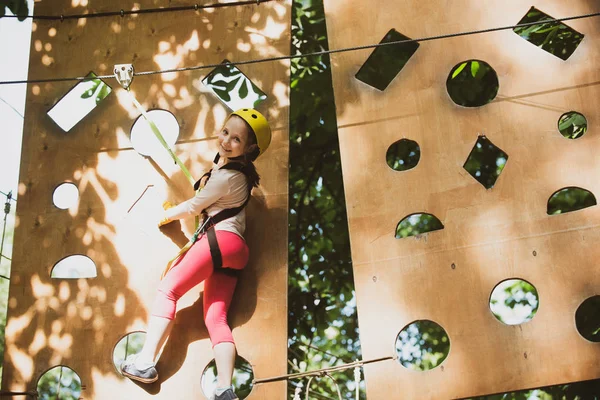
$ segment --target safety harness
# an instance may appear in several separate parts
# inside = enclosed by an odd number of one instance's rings
[[[192,236],[190,240],[168,264],[160,279],[162,279],[171,268],[176,260],[185,254],[193,244],[201,238],[205,234],[207,235],[213,266],[214,272],[221,272],[228,275],[235,276],[239,274],[240,270],[223,267],[222,255],[218,243],[214,227],[220,222],[235,216],[245,208],[249,201],[251,196],[252,185],[248,181],[248,193],[246,199],[243,204],[237,207],[222,210],[213,216],[209,216],[205,209],[202,213],[203,221],[198,227]],[[233,170],[244,173],[244,164],[235,160],[226,164],[218,169],[224,169]],[[202,180],[206,178],[205,185],[211,177],[212,169],[202,176],[194,185],[194,190],[198,190]],[[217,154],[214,160],[215,165],[219,160],[220,156]]]
[[[246,199],[242,205],[238,207],[223,210],[211,217],[204,210],[202,214],[204,219],[202,224],[198,224],[198,219],[196,216],[196,230],[191,239],[178,253],[174,258],[170,260],[162,274],[161,280],[172,267],[175,261],[185,254],[198,239],[202,235],[207,234],[213,263],[214,271],[219,271],[231,275],[237,275],[240,271],[223,267],[222,256],[218,244],[214,228],[214,226],[220,222],[236,215],[243,210],[249,201],[252,188],[250,181],[248,179],[248,194]],[[131,92],[130,88],[134,75],[134,69],[132,64],[118,64],[114,66],[114,73],[115,77],[119,83],[128,93],[134,105],[143,116],[149,125],[156,138],[169,154],[192,184],[194,181],[189,171],[168,145],[159,129],[142,106]],[[241,172],[248,177],[244,170],[244,165],[240,160],[230,159],[230,161],[219,169],[229,169]],[[206,173],[193,185],[195,191],[198,191],[201,181],[206,177],[206,183],[210,177],[212,170]],[[215,165],[219,161],[220,157],[218,153],[214,160]],[[256,114],[252,116],[256,119]]]

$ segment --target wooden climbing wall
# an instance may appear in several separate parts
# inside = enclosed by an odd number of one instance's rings
[[[76,82],[33,84],[28,86],[16,229],[14,244],[2,390],[35,391],[39,375],[58,364],[70,367],[80,376],[84,388],[80,397],[88,399],[201,399],[201,373],[213,357],[202,315],[202,285],[195,288],[180,300],[174,330],[158,365],[160,380],[152,385],[138,385],[120,376],[113,364],[113,347],[126,333],[145,329],[162,268],[194,230],[192,218],[161,232],[155,228],[162,200],[181,202],[194,195],[190,183],[165,153],[153,159],[139,155],[132,147],[129,130],[139,113],[114,79],[105,80],[114,91],[68,133],[62,130],[45,114]],[[276,1],[256,4],[191,11],[57,21],[34,21],[29,78],[83,77],[91,70],[98,74],[112,74],[114,64],[133,63],[137,72],[262,58],[287,54],[290,47],[290,1]],[[289,61],[244,65],[240,69],[269,97],[257,108],[267,116],[273,128],[272,145],[256,164],[263,178],[248,207],[247,239],[252,257],[239,282],[229,316],[240,355],[251,363],[256,378],[285,374],[287,353],[287,204]],[[131,90],[144,107],[167,109],[175,115],[181,130],[174,150],[197,179],[209,167],[216,152],[215,136],[229,111],[201,82],[210,70],[135,77]],[[115,2],[44,0],[35,3],[35,15],[52,15],[181,6],[192,2],[151,0]],[[87,279],[50,279],[53,264],[72,254],[86,255],[96,263],[98,277]],[[52,204],[53,189],[63,182],[74,182],[80,195],[77,205],[63,211]],[[254,387],[250,399],[284,399],[285,382]]]
[[[368,399],[447,399],[489,394],[600,377],[600,344],[587,341],[576,330],[574,312],[584,300],[600,292],[598,266],[600,231],[600,210],[597,206],[562,215],[546,215],[547,200],[556,190],[573,185],[599,195],[600,97],[600,25],[597,18],[572,20],[566,23],[586,37],[566,62],[532,45],[510,30],[424,42],[384,92],[375,89],[354,78],[372,50],[332,54],[332,69],[352,250],[363,358],[368,359],[395,355],[395,340],[401,329],[416,320],[429,319],[444,327],[450,339],[450,354],[440,367],[424,372],[409,370],[396,361],[367,365],[365,370]],[[558,0],[455,2],[378,0],[373,2],[325,0],[329,45],[333,49],[378,43],[392,27],[410,38],[417,38],[517,24],[532,5],[557,19],[600,11],[599,2],[580,0],[567,3]],[[477,109],[454,105],[446,90],[446,80],[453,66],[473,58],[488,62],[499,75],[499,93],[493,102]],[[520,278],[532,283],[539,293],[539,309],[532,321],[512,327],[496,321],[489,309],[489,296],[495,285],[508,278]],[[487,190],[462,168],[480,133],[508,154],[508,161],[494,188]],[[414,170],[395,172],[385,163],[388,146],[404,137],[419,143],[422,157]],[[395,227],[406,215],[421,212],[435,214],[446,228],[420,236],[395,239]],[[587,116],[588,132],[578,140],[563,139],[556,127],[560,115],[573,109]]]

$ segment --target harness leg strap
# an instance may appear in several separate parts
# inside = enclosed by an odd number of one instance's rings
[[[207,232],[206,232],[212,259],[215,274],[217,272],[232,276],[238,276],[240,271],[235,269],[229,268],[224,268],[223,266],[222,255],[218,243],[214,227],[210,227]]]

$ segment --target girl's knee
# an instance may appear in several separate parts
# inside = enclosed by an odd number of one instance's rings
[[[207,327],[210,339],[213,347],[220,343],[227,342],[234,343],[232,332],[227,323],[223,324],[211,325],[207,323]]]
[[[166,290],[159,288],[157,291],[157,293],[154,304],[152,308],[152,315],[169,319],[175,319],[176,306],[177,302],[181,296],[170,290]]]

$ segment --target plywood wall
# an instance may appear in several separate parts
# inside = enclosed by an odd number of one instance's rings
[[[599,196],[600,96],[600,25],[597,18],[571,21],[567,23],[586,37],[567,62],[539,49],[509,30],[493,33],[424,42],[386,91],[381,92],[353,78],[372,50],[333,54],[332,67],[356,288],[362,349],[365,359],[394,355],[398,331],[415,320],[430,319],[444,327],[451,341],[450,354],[441,367],[425,372],[410,371],[394,361],[365,366],[367,396],[371,399],[447,399],[502,392],[599,377],[600,345],[581,338],[575,327],[575,310],[586,299],[600,292],[599,256],[600,208],[594,207],[560,216],[546,214],[547,199],[557,190],[567,186],[580,186]],[[414,38],[517,24],[532,5],[557,18],[600,11],[599,2],[580,0],[567,3],[558,0],[506,1],[348,1],[324,0],[331,49],[378,43],[390,28]],[[445,82],[452,67],[471,58],[487,61],[497,72],[500,83],[498,98],[484,107],[468,109],[455,105],[447,95]],[[533,283],[540,297],[539,310],[531,322],[516,326],[503,325],[489,311],[489,296],[496,283],[509,278],[521,278]],[[462,168],[479,134],[484,134],[509,155],[508,163],[493,189],[487,190]],[[387,166],[385,156],[388,146],[404,137],[418,142],[421,150],[420,164],[408,172],[395,172]],[[403,217],[416,212],[434,213],[445,225],[445,230],[399,240],[394,237],[396,225]],[[576,141],[564,139],[557,130],[557,121],[564,112],[576,110],[588,117],[588,134]]]
[[[13,256],[2,390],[35,390],[38,377],[54,365],[66,365],[77,371],[85,387],[81,397],[100,399],[194,399],[203,398],[200,389],[201,373],[213,356],[202,316],[202,286],[198,286],[181,299],[172,338],[158,365],[160,380],[154,385],[137,385],[119,375],[112,364],[113,346],[128,332],[144,329],[162,269],[194,229],[193,220],[186,220],[165,234],[155,229],[157,211],[163,200],[184,201],[194,193],[181,171],[166,156],[152,160],[138,155],[129,139],[129,131],[138,113],[114,79],[107,80],[114,92],[68,133],[63,132],[46,114],[50,107],[73,86],[72,82],[28,85],[17,219]],[[114,64],[133,63],[137,71],[172,68],[276,56],[290,52],[290,0],[259,4],[195,11],[74,20],[34,22],[29,73],[30,79],[82,76],[92,70],[98,74],[111,74]],[[238,285],[229,318],[240,354],[251,363],[258,378],[286,373],[287,344],[287,198],[289,65],[286,61],[240,67],[269,97],[259,108],[272,123],[274,137],[270,148],[256,164],[263,178],[249,205],[247,237],[252,257]],[[146,108],[166,108],[176,116],[180,126],[180,136],[174,150],[196,178],[210,166],[216,150],[214,138],[228,112],[215,96],[202,90],[201,80],[210,70],[135,78],[131,91]],[[44,1],[35,3],[36,15],[53,15],[187,5],[193,2],[146,0],[140,2]],[[56,280],[49,277],[54,263],[71,254],[85,254],[97,264],[98,276],[92,279]],[[69,210],[56,209],[51,201],[54,188],[65,180],[77,184],[81,196],[77,205]],[[263,399],[285,398],[284,382],[256,387],[249,398]]]

